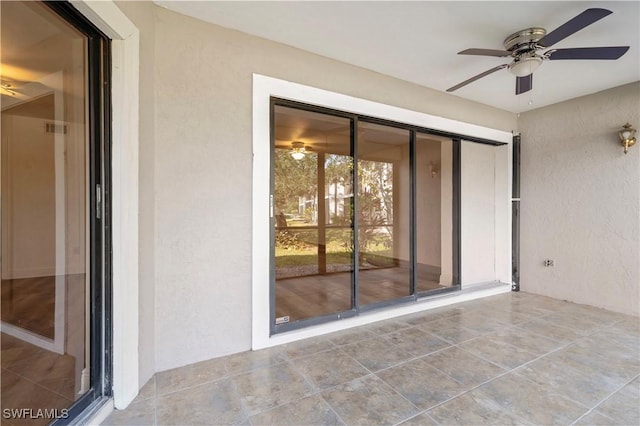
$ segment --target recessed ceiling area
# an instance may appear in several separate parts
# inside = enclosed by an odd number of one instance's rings
[[[594,2],[571,1],[489,2],[394,2],[361,1],[345,2],[265,2],[156,1],[158,5],[189,16],[288,45],[437,90],[443,91],[475,75],[509,62],[509,58],[456,55],[460,51],[470,48],[504,49],[503,40],[512,33],[531,27],[541,27],[550,32],[590,7],[612,10],[612,14],[588,26],[554,45],[556,49],[609,46],[631,46],[627,53],[618,60],[579,60],[545,61],[534,73],[532,90],[515,96],[515,76],[505,68],[455,91],[452,95],[518,113],[640,80],[640,1],[619,2],[606,1]]]

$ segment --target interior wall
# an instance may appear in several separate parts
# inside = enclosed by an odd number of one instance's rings
[[[155,109],[153,129],[153,178],[141,183],[141,195],[152,190],[154,208],[141,213],[140,225],[153,220],[155,233],[153,248],[155,277],[151,268],[141,269],[141,283],[155,279],[155,298],[140,297],[141,312],[155,302],[155,362],[157,371],[249,349],[251,345],[251,270],[252,104],[252,74],[258,73],[396,106],[507,131],[515,128],[515,118],[512,114],[279,44],[156,8],[154,54],[152,58],[141,48],[141,69],[153,62],[151,75],[141,72],[141,111]],[[152,6],[127,3],[119,6],[141,28],[141,38],[148,37],[154,28],[139,23]],[[142,92],[151,77],[154,90],[152,95]],[[141,355],[151,342],[141,338]],[[141,245],[141,257],[149,255]],[[141,161],[150,154],[141,151]],[[141,127],[149,125],[148,121],[141,121]]]
[[[639,240],[640,218],[640,147],[634,145],[625,156],[616,132],[628,121],[637,129],[640,124],[640,83],[637,82],[521,114],[517,124],[522,135],[521,187],[521,290],[636,315],[640,315],[640,248]],[[543,267],[544,259],[554,259],[554,267]]]
[[[54,135],[44,133],[44,124],[46,120],[42,118],[14,115],[2,112],[2,219],[3,223],[2,242],[2,279],[12,279],[33,277],[52,276],[56,274],[56,216],[54,150]]]
[[[138,234],[139,248],[139,378],[141,387],[156,372],[155,352],[156,333],[155,322],[156,246],[157,242],[156,238],[155,136],[155,73],[155,48],[156,38],[155,34],[156,6],[150,2],[124,1],[115,3],[140,30],[140,66],[139,93],[140,102],[139,119],[139,226]]]

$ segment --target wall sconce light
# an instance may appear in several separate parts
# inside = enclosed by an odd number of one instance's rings
[[[303,142],[295,141],[296,142],[292,142],[292,150],[291,154],[294,159],[296,160],[300,160],[305,157],[306,150]]]
[[[428,166],[432,178],[435,178],[439,170],[438,169],[437,165],[435,164],[431,161]]]
[[[633,146],[636,142],[635,134],[636,130],[628,123],[626,123],[621,131],[618,132],[621,143],[624,147],[624,153],[627,154],[629,147]]]

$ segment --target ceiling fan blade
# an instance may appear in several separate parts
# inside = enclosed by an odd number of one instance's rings
[[[476,55],[485,56],[502,57],[506,57],[511,56],[511,52],[505,50],[485,49],[471,48],[458,52],[458,54],[463,55]]]
[[[616,60],[625,54],[628,50],[630,46],[620,46],[616,47],[602,47],[580,48],[576,48],[558,49],[551,52],[547,57],[551,60]]]
[[[529,91],[533,88],[532,87],[533,74],[529,74],[528,76],[522,77],[517,77],[516,80],[516,95],[518,95]]]
[[[590,8],[570,20],[556,29],[547,34],[538,41],[537,44],[544,47],[549,47],[569,36],[579,31],[589,25],[599,20],[612,13],[612,12],[606,9],[596,8]]]
[[[498,66],[479,74],[456,85],[446,90],[448,92],[452,92],[461,88],[477,80],[495,72],[508,66],[508,64],[505,64]]]

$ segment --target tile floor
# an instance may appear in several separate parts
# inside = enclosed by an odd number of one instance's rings
[[[446,425],[515,424],[640,425],[640,318],[520,292],[500,295],[386,321],[270,349],[227,356],[159,373],[146,384],[137,398],[126,410],[114,412],[103,424],[109,425],[176,424],[303,425]]]

